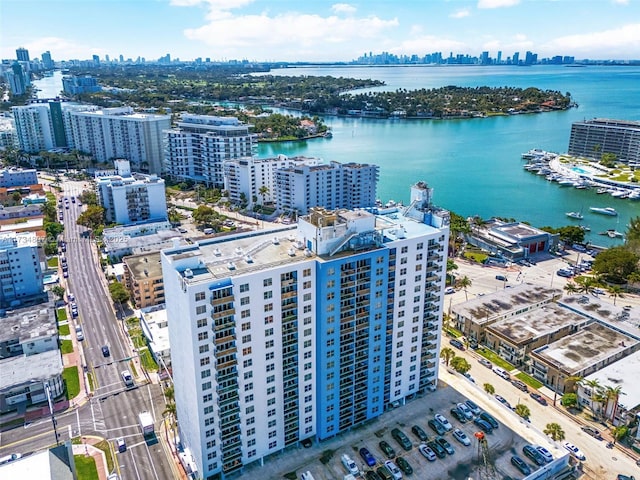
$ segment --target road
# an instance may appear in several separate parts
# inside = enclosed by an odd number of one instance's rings
[[[92,240],[82,235],[86,230],[75,223],[83,207],[69,201],[69,209],[63,208],[65,230],[64,235],[69,273],[69,278],[65,279],[67,292],[72,292],[78,305],[79,316],[73,322],[82,326],[85,338],[82,342],[78,342],[83,363],[93,378],[94,391],[86,403],[75,410],[56,415],[58,433],[62,441],[76,436],[93,435],[105,438],[114,444],[117,438],[123,437],[127,444],[126,452],[116,454],[116,469],[124,480],[160,480],[176,478],[175,465],[166,450],[166,445],[156,439],[146,441],[139,430],[137,414],[142,411],[150,411],[155,421],[157,434],[162,418],[162,413],[166,405],[161,385],[150,383],[143,372],[136,369],[131,361],[131,350],[121,321],[117,320],[98,259],[96,249]],[[44,448],[55,442],[51,419],[42,419],[29,425],[2,433],[0,453],[19,451],[24,453]],[[84,182],[65,182],[64,195],[68,197],[80,195]],[[136,378],[135,388],[126,388],[120,373],[124,370],[130,370]],[[105,358],[101,348],[104,344],[109,347],[110,355]]]

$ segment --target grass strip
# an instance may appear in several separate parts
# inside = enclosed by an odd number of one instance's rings
[[[80,455],[74,455],[74,459],[76,468],[77,476],[78,479],[87,480],[99,480],[97,468],[94,458],[90,456]]]
[[[508,371],[515,369],[513,365],[503,359],[494,352],[484,347],[481,347],[476,351],[481,355],[491,361],[496,365]]]
[[[69,324],[58,325],[59,335],[70,335],[70,329]]]
[[[111,473],[114,469],[114,464],[113,455],[110,443],[106,440],[104,440],[93,445],[98,448],[104,452],[107,464],[107,470]]]
[[[57,268],[58,266],[58,258],[59,257],[55,256],[48,259],[47,262],[48,267],[53,268]]]
[[[66,309],[64,307],[58,309],[56,314],[58,322],[64,321],[68,320]]]
[[[70,400],[74,398],[79,394],[80,390],[80,384],[78,370],[77,366],[72,366],[64,369],[62,374],[66,387],[66,391],[67,399]]]
[[[64,354],[68,354],[73,352],[74,351],[72,341],[70,340],[61,340],[61,345],[60,349],[63,355]]]
[[[152,371],[154,372],[158,370],[158,366],[150,351],[148,349],[139,350],[139,354],[141,363],[144,368],[148,371]]]
[[[516,377],[529,386],[533,388],[538,389],[542,387],[543,385],[541,382],[534,378],[523,372],[521,372],[516,375]]]

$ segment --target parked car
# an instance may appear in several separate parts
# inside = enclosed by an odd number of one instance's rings
[[[586,461],[586,457],[582,451],[577,447],[569,442],[564,442],[566,443],[563,443],[564,448],[568,450],[574,457],[582,461]]]
[[[401,471],[397,465],[396,465],[393,461],[389,460],[385,462],[385,466],[392,475],[394,480],[402,480],[403,476]]]
[[[544,459],[546,463],[549,463],[553,461],[553,457],[551,453],[545,448],[541,446],[535,446],[536,449]]]
[[[530,445],[525,445],[523,448],[523,453],[537,465],[540,466],[547,464],[543,457],[534,446]]]
[[[447,432],[452,430],[454,428],[453,427],[446,417],[440,414],[435,414],[437,415],[434,415],[435,420],[441,424]]]
[[[460,422],[465,424],[468,420],[464,414],[456,407],[453,407],[450,411],[451,415]]]
[[[348,455],[344,453],[341,457],[341,461],[346,470],[351,474],[355,476],[359,475],[359,470],[357,465],[353,459]]]
[[[462,374],[463,376],[473,383],[475,383],[475,379],[471,376],[469,372],[466,372]]]
[[[424,441],[423,442],[428,440],[428,436],[426,432],[419,426],[415,424],[412,428],[412,431],[420,441]]]
[[[457,409],[470,421],[473,417],[473,412],[472,412],[467,404],[462,402],[457,404]]]
[[[445,450],[447,454],[452,455],[456,452],[455,451],[449,442],[443,437],[436,437],[435,442],[439,445]]]
[[[509,381],[510,380],[510,376],[508,372],[502,368],[497,366],[496,366],[492,369],[494,373],[495,373],[502,378]]]
[[[428,421],[428,426],[433,430],[439,435],[442,435],[446,433],[446,431],[443,425],[437,421],[433,419],[432,419]]]
[[[362,458],[365,462],[367,466],[372,467],[377,463],[375,458],[370,452],[367,448],[363,447],[359,450],[359,453]]]
[[[515,455],[511,457],[511,463],[524,475],[529,475],[531,474],[531,470],[530,468],[524,460],[520,457],[516,455]]]
[[[480,364],[488,368],[492,369],[493,367],[493,366],[492,362],[485,358],[481,357],[478,361]]]
[[[504,275],[496,275],[495,278],[500,281],[507,282],[508,280],[506,276]]]
[[[544,406],[548,405],[547,404],[547,401],[539,394],[535,392],[531,392],[530,395],[530,396],[540,404]]]
[[[391,436],[400,444],[403,449],[407,451],[411,450],[412,446],[413,446],[410,440],[404,432],[397,428],[394,428],[391,432]]]
[[[499,427],[499,425],[497,421],[492,415],[487,412],[482,412],[479,416],[479,418],[489,423],[494,429]]]
[[[443,447],[433,440],[428,442],[427,441],[427,446],[431,448],[435,453],[438,458],[443,458],[446,456],[446,452]]]
[[[475,415],[479,415],[481,413],[481,409],[480,408],[476,403],[471,400],[466,400],[465,403],[473,414]]]
[[[382,477],[382,480],[394,480],[393,474],[389,471],[385,465],[382,465],[376,469],[376,472],[381,479]]]
[[[460,350],[464,352],[465,348],[462,342],[456,339],[452,339],[449,341],[450,345],[451,345]]]
[[[482,419],[478,417],[478,418],[474,419],[474,424],[476,424],[480,429],[486,433],[490,433],[493,431],[493,427],[487,421]]]
[[[600,433],[597,429],[589,426],[584,426],[580,428],[583,430],[581,431],[583,431],[589,435],[599,440],[603,439]]]
[[[396,463],[402,472],[408,475],[410,475],[413,473],[413,469],[409,462],[403,457],[398,457],[396,461]]]
[[[633,476],[629,476],[621,474],[619,474],[616,476],[616,480],[635,480],[635,477]]]
[[[383,453],[389,458],[395,458],[395,451],[385,440],[379,442],[379,446]]]
[[[455,293],[455,289],[452,287],[447,287],[444,292],[446,294],[451,294]]]
[[[83,331],[81,326],[76,326],[75,328],[76,336],[78,341],[82,341],[84,340],[84,336]]]
[[[454,429],[452,435],[457,441],[466,446],[470,446],[471,442],[469,438],[462,430],[458,429]]]
[[[510,404],[505,398],[500,395],[496,394],[495,396],[496,400],[497,400],[508,408],[511,409],[511,405]]]
[[[526,384],[520,380],[514,378],[514,379],[511,380],[511,382],[515,387],[524,392],[528,392],[528,388]]]
[[[438,458],[437,457],[433,449],[427,445],[425,444],[421,444],[418,449],[422,455],[430,461],[434,461]]]
[[[366,472],[365,476],[366,480],[381,480],[381,478],[374,470],[370,470]]]

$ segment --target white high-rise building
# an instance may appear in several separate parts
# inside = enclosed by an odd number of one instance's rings
[[[262,159],[250,157],[226,161],[223,166],[224,170],[224,188],[229,194],[229,198],[232,203],[240,204],[244,194],[250,208],[255,202],[261,205],[274,203],[277,195],[276,172],[281,169],[303,165],[319,165],[319,159],[306,157],[288,157],[284,155],[278,155],[277,157]],[[261,189],[266,186],[266,190]]]
[[[352,163],[342,164],[334,161],[329,164],[291,166],[287,168],[278,170],[275,174],[276,179],[275,186],[276,208],[282,212],[295,212],[305,214],[311,207],[320,206],[331,209],[342,208],[358,208],[373,207],[375,203],[379,167],[377,165]]]
[[[28,298],[43,294],[44,288],[43,280],[44,278],[42,264],[44,260],[39,249],[37,235],[33,232],[18,233],[14,232],[8,232],[0,235],[0,308],[7,308],[15,305]]]
[[[188,460],[197,468],[196,476],[206,479],[227,475],[307,438],[326,439],[382,414],[390,404],[429,390],[437,383],[438,363],[450,213],[431,204],[431,190],[422,182],[412,187],[410,207],[380,216],[361,210],[328,211],[318,208],[298,220],[297,227],[240,234],[161,252],[180,437]]]
[[[166,174],[179,179],[187,179],[200,182],[219,188],[224,188],[223,164],[225,161],[239,158],[257,156],[257,136],[248,132],[250,125],[242,124],[237,118],[187,114],[183,114],[176,128],[164,131],[164,141],[166,168]]]
[[[27,152],[36,153],[49,150],[55,148],[56,144],[49,106],[46,102],[24,106],[11,107],[14,118],[16,131],[21,149]]]
[[[98,196],[101,204],[105,210],[107,221],[125,225],[140,222],[149,222],[167,219],[166,193],[164,180],[154,175],[133,174],[126,176],[117,175],[98,178],[97,183]]]
[[[65,111],[65,124],[69,148],[74,149],[92,154],[97,161],[104,162],[112,161],[117,158],[124,158],[131,162],[136,172],[159,174],[163,173],[164,161],[164,151],[162,143],[162,132],[171,127],[171,116],[142,113],[135,113],[131,107],[119,107],[88,111]]]

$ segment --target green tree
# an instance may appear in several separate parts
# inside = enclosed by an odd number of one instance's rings
[[[100,206],[94,205],[89,205],[87,209],[78,216],[77,223],[79,225],[84,226],[94,231],[100,228],[104,227],[104,208]]]
[[[628,434],[629,428],[625,425],[619,425],[611,428],[611,433],[614,440],[614,444],[617,442],[622,440]]]
[[[467,373],[471,369],[471,365],[464,357],[454,356],[451,360],[450,364],[455,371],[462,374]]]
[[[64,299],[65,292],[65,288],[60,285],[54,285],[56,286],[52,287],[51,292],[60,300]]]
[[[600,163],[604,166],[608,168],[614,168],[616,165],[617,156],[615,154],[607,152],[608,153],[602,153],[600,160]]]
[[[449,366],[450,361],[455,357],[455,351],[449,347],[445,347],[441,349],[440,355],[445,361],[446,366]]]
[[[555,441],[561,441],[565,439],[565,432],[559,424],[554,422],[555,423],[548,423],[543,431],[543,433],[551,437]]]
[[[468,300],[468,293],[467,288],[471,286],[472,284],[472,280],[466,275],[459,279],[458,278],[457,285],[458,287],[463,289],[465,294],[465,299]]]
[[[531,412],[528,406],[524,404],[519,403],[515,406],[514,411],[515,413],[522,418],[527,419],[530,417]]]
[[[78,197],[78,198],[83,204],[88,205],[97,205],[99,204],[96,192],[91,190],[84,190]]]
[[[561,403],[564,407],[569,408],[575,407],[578,403],[578,399],[577,394],[573,393],[566,393],[562,396],[561,401]]]
[[[260,187],[258,192],[261,197],[262,197],[262,205],[264,205],[265,196],[270,192],[269,187],[268,187],[265,185],[264,185]]]
[[[597,397],[598,399],[598,393],[602,388],[598,379],[592,379],[590,380],[585,380],[582,382],[582,386],[589,389],[590,395],[590,407],[592,411],[595,411],[593,403]]]
[[[592,293],[598,284],[598,282],[595,278],[587,276],[579,276],[574,278],[574,281],[579,291],[577,292],[587,294]]]
[[[492,384],[488,383],[484,383],[483,387],[485,392],[489,394],[490,395],[494,395],[495,393],[495,388]]]
[[[109,291],[114,302],[121,305],[129,300],[130,296],[125,286],[120,282],[113,282],[109,284]]]
[[[465,218],[453,212],[450,212],[450,222],[449,253],[452,257],[456,255],[456,243],[463,241],[463,234],[469,234],[471,230],[469,223]]]
[[[593,265],[593,271],[602,276],[613,283],[621,284],[625,282],[628,276],[638,271],[638,266],[639,256],[624,246],[620,246],[610,248],[599,253],[595,258]]]
[[[199,227],[203,227],[212,228],[219,230],[222,221],[220,216],[213,208],[206,205],[200,205],[193,211],[192,216],[193,219]]]
[[[612,386],[605,386],[603,390],[603,394],[606,400],[605,412],[612,412],[608,416],[611,421],[613,422],[617,413],[619,402],[620,396],[626,394],[622,391],[622,387],[619,385],[614,387]]]
[[[454,278],[453,271],[457,270],[458,269],[458,265],[453,260],[449,258],[447,261],[446,271],[447,275],[446,283],[450,285],[454,283]]]
[[[572,281],[568,281],[564,287],[564,290],[570,295],[578,293],[580,290],[578,286]]]
[[[616,285],[611,285],[607,287],[608,295],[614,299],[614,305],[615,307],[616,303],[617,298],[624,298],[623,290],[620,286]]]

